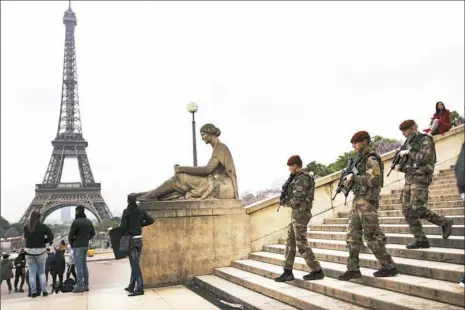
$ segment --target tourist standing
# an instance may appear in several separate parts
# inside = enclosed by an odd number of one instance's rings
[[[20,253],[18,255],[15,259],[14,261],[15,269],[15,279],[14,284],[15,292],[24,292],[23,287],[25,282],[26,266],[26,261],[25,250],[21,249]],[[18,291],[18,283],[21,278],[21,280],[20,287]]]
[[[125,289],[130,292],[129,296],[136,296],[144,294],[142,273],[140,267],[140,258],[142,250],[142,227],[150,225],[154,223],[153,219],[146,211],[141,209],[136,202],[136,197],[132,195],[129,195],[127,200],[128,204],[127,208],[123,211],[121,226],[123,236],[131,236],[129,247],[129,259],[131,267],[130,285]]]
[[[11,278],[13,278],[13,271],[12,273],[13,265],[10,259],[9,258],[10,254],[3,254],[2,258],[0,275],[1,277],[1,282],[6,281],[7,283],[8,289],[11,294],[12,290]]]
[[[48,285],[48,279],[50,272],[50,268],[53,257],[53,255],[50,251],[50,248],[47,248],[46,251],[46,261],[45,265],[46,283],[47,287]]]
[[[51,274],[52,276],[53,286],[52,294],[54,290],[55,291],[56,295],[63,285],[63,275],[65,271],[65,265],[64,250],[61,250],[61,246],[60,248],[56,248],[51,262],[50,269]],[[59,283],[57,283],[57,282],[57,277],[59,281]]]
[[[36,276],[39,276],[41,290],[44,297],[49,295],[46,289],[45,263],[46,261],[46,243],[52,245],[54,237],[53,233],[48,226],[40,222],[41,214],[37,211],[32,211],[29,219],[29,223],[24,227],[24,237],[26,240],[26,245],[25,249],[26,255],[26,261],[29,268],[29,283],[31,290],[31,297],[33,298],[37,297],[37,289]]]
[[[68,239],[73,249],[77,277],[76,282],[76,287],[73,291],[73,293],[81,293],[79,292],[89,291],[89,275],[87,265],[87,253],[89,246],[89,240],[95,236],[95,230],[92,222],[86,216],[84,207],[78,206],[75,210],[75,219],[71,226]]]
[[[75,267],[74,251],[70,244],[67,245],[68,259],[68,267],[66,279],[70,279],[70,275],[73,275],[74,280],[76,281],[77,279]]]

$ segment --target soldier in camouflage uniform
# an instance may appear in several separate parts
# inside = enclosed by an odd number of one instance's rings
[[[380,157],[370,148],[369,144],[371,139],[367,131],[359,131],[352,137],[351,142],[357,154],[355,158],[355,167],[358,171],[358,175],[350,174],[346,177],[344,185],[347,189],[353,184],[351,189],[354,195],[353,203],[349,220],[349,230],[346,237],[346,241],[349,249],[349,257],[347,261],[347,271],[338,277],[339,280],[347,281],[362,277],[359,266],[359,257],[360,249],[363,245],[362,237],[362,233],[369,247],[383,268],[372,274],[376,277],[384,277],[395,276],[398,272],[394,262],[385,247],[386,239],[385,235],[380,228],[377,212],[379,205],[379,197],[380,191],[383,185],[383,165]]]
[[[450,236],[452,229],[453,221],[430,210],[427,205],[428,199],[428,188],[431,183],[436,161],[436,152],[433,138],[429,135],[418,132],[416,123],[412,120],[406,120],[400,124],[399,128],[407,139],[407,149],[399,152],[399,154],[406,162],[403,166],[399,165],[395,166],[395,170],[405,173],[405,183],[403,193],[402,209],[405,219],[409,226],[411,232],[414,236],[415,240],[414,242],[405,246],[409,249],[429,248],[430,246],[421,224],[420,219],[425,219],[434,224],[442,227],[443,234],[443,238],[446,239]]]
[[[285,252],[284,273],[274,280],[277,282],[291,281],[295,279],[292,272],[297,247],[300,254],[304,259],[311,271],[311,272],[303,277],[304,280],[316,280],[324,278],[324,274],[319,262],[316,260],[312,250],[308,245],[307,236],[307,227],[311,217],[311,211],[314,194],[314,181],[312,177],[302,169],[302,161],[298,155],[294,155],[289,158],[287,164],[292,175],[294,176],[292,181],[286,190],[289,198],[285,204],[292,209],[291,218]]]

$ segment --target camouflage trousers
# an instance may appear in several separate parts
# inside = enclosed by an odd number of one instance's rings
[[[349,230],[346,237],[346,241],[349,249],[349,257],[347,261],[347,269],[350,271],[359,271],[359,256],[360,250],[363,245],[362,235],[365,239],[368,246],[383,268],[390,268],[395,267],[395,265],[390,254],[386,250],[386,236],[380,228],[377,212],[377,207],[364,199],[355,199],[350,213],[349,224]]]
[[[311,210],[301,211],[297,208],[292,210],[291,219],[291,223],[289,227],[288,235],[285,252],[284,269],[293,269],[294,262],[296,254],[296,247],[308,266],[313,272],[321,269],[320,263],[315,258],[315,256],[307,241],[307,230],[308,224],[311,218]]]
[[[429,192],[428,189],[428,184],[417,183],[404,185],[402,209],[405,219],[409,226],[409,228],[416,241],[426,241],[427,239],[422,226],[420,219],[425,219],[438,226],[443,226],[446,222],[446,218],[430,210],[427,205]]]

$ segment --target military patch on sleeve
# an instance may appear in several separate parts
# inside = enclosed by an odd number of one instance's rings
[[[381,175],[381,170],[378,162],[375,157],[369,157],[367,161],[367,169],[366,174],[367,174],[373,177],[376,177]]]

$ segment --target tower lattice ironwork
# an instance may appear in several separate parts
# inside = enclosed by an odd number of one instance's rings
[[[25,223],[32,211],[37,210],[41,212],[43,220],[54,211],[67,206],[83,206],[95,215],[99,221],[113,217],[101,194],[101,184],[95,182],[86,151],[88,144],[83,137],[79,104],[75,41],[75,28],[77,24],[76,14],[71,10],[71,2],[64,14],[63,21],[65,28],[65,36],[64,55],[62,88],[60,114],[56,138],[52,141],[53,151],[45,175],[41,184],[36,184],[35,197],[19,222]],[[71,183],[61,183],[62,174],[65,158],[77,158],[81,182]]]

